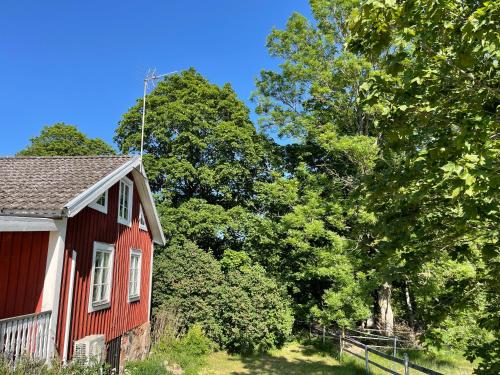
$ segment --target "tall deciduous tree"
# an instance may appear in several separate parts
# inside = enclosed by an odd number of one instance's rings
[[[343,326],[369,316],[369,300],[366,295],[367,270],[362,268],[361,251],[355,250],[352,226],[357,222],[371,220],[369,216],[350,210],[352,194],[362,176],[372,169],[377,153],[376,141],[372,135],[370,118],[358,102],[359,90],[371,66],[370,62],[342,49],[346,36],[346,19],[355,2],[311,0],[314,23],[297,13],[291,16],[284,30],[274,30],[268,38],[268,48],[272,56],[284,59],[278,71],[263,71],[257,83],[257,108],[263,127],[277,129],[279,135],[292,138],[292,144],[284,147],[284,171],[281,179],[260,187],[259,199],[272,210],[266,213],[273,225],[273,248],[267,246],[266,257],[262,262],[275,261],[274,268],[287,283],[300,311],[305,315],[312,314],[324,320],[335,320]]]
[[[246,205],[250,199],[254,180],[261,178],[266,173],[265,154],[266,141],[256,130],[249,118],[249,111],[243,102],[239,100],[229,84],[220,87],[210,83],[192,68],[181,73],[166,77],[147,97],[147,103],[144,150],[146,154],[144,160],[153,190],[161,192],[176,205],[193,198],[203,199],[211,204],[219,204],[227,208],[238,205]],[[123,153],[140,150],[142,99],[124,115],[116,132],[115,139]]]
[[[31,138],[31,144],[16,155],[23,156],[58,156],[101,155],[112,155],[116,153],[113,148],[99,138],[91,139],[79,131],[75,126],[62,123],[57,123],[51,126],[45,126],[42,130],[40,135],[35,137]]]
[[[444,319],[450,312],[477,305],[477,295],[486,295],[486,307],[479,323],[494,334],[494,338],[471,346],[469,352],[471,358],[482,357],[478,372],[496,374],[500,372],[500,278],[499,213],[500,149],[499,136],[500,72],[500,2],[418,0],[414,1],[388,1],[368,0],[355,13],[350,27],[354,35],[349,43],[351,51],[381,58],[380,67],[364,85],[365,103],[376,119],[381,136],[382,161],[368,188],[371,208],[380,214],[379,231],[382,263],[393,257],[401,260],[400,274],[429,276],[432,268],[444,270],[439,297],[427,303],[435,320]]]

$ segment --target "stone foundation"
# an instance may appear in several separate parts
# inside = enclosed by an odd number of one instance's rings
[[[123,334],[121,338],[120,365],[120,373],[123,373],[124,368],[127,361],[144,359],[149,353],[151,343],[150,336],[150,322],[147,322]]]

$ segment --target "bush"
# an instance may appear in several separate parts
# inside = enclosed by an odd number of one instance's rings
[[[252,264],[244,252],[227,251],[220,263],[211,255],[199,249],[192,242],[184,245],[174,245],[167,248],[156,258],[155,279],[153,297],[156,315],[163,309],[174,309],[178,312],[181,332],[197,322],[212,341],[233,352],[242,352],[265,351],[282,345],[290,334],[293,322],[291,310],[285,293],[274,280],[268,277],[262,267]]]
[[[291,333],[293,322],[292,312],[285,296],[285,291],[272,279],[266,276],[264,269],[260,266],[251,264],[245,253],[228,251],[221,263],[226,267],[225,282],[221,288],[218,320],[221,322],[223,334],[221,338],[222,345],[230,351],[240,353],[263,352],[283,345]]]
[[[154,282],[152,294],[154,312],[155,316],[162,310],[172,310],[176,311],[178,321],[177,323],[179,331],[186,331],[188,327],[199,321],[210,338],[214,339],[221,336],[221,328],[217,321],[214,313],[217,309],[218,303],[218,294],[215,292],[223,282],[224,276],[216,260],[209,254],[202,251],[192,243],[188,242],[182,245],[174,245],[164,249],[161,253],[155,256],[154,265]],[[175,332],[176,335],[182,332]]]
[[[179,338],[174,336],[173,333],[166,330],[164,332],[164,336],[159,338],[153,347],[152,354],[152,358],[160,358],[164,360],[168,367],[175,368],[179,366],[183,369],[186,375],[193,374],[198,374],[198,372],[205,363],[205,357],[212,351],[213,343],[204,334],[200,325],[194,324],[185,335]]]
[[[132,361],[127,363],[125,368],[127,373],[131,375],[167,375],[171,373],[167,371],[164,362],[159,358],[151,357],[141,361]]]

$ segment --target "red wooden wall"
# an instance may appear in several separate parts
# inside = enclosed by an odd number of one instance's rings
[[[149,305],[150,273],[152,240],[150,232],[140,230],[138,226],[139,206],[140,202],[135,185],[133,191],[132,218],[132,227],[117,223],[118,198],[119,186],[116,184],[108,190],[108,212],[105,214],[88,207],[69,220],[66,234],[64,262],[61,289],[61,297],[58,324],[57,347],[60,354],[63,352],[64,332],[68,299],[69,280],[71,268],[71,255],[73,250],[77,251],[77,256],[73,300],[73,307],[69,346],[70,358],[73,351],[73,342],[88,335],[95,334],[106,334],[106,342],[117,337],[139,325],[148,321]],[[115,244],[113,275],[111,290],[111,307],[88,314],[90,283],[92,268],[93,245],[94,241]],[[131,248],[142,250],[140,301],[128,303],[128,285],[130,252]]]
[[[0,232],[0,319],[33,313],[40,312],[43,292],[43,287],[47,257],[49,236],[49,232]]]

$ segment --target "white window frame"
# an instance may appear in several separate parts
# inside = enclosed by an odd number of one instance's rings
[[[90,283],[89,300],[88,311],[89,313],[100,310],[108,308],[111,306],[111,301],[113,278],[114,254],[114,246],[111,244],[94,241],[93,252],[92,267]],[[96,255],[97,251],[101,252],[105,252],[109,254],[109,262],[110,266],[108,272],[107,278],[109,281],[109,289],[107,297],[105,300],[97,302],[93,302],[94,279],[95,275],[95,263]]]
[[[139,215],[138,219],[139,225],[139,229],[144,231],[148,231],[147,224],[144,214],[142,206],[142,204],[140,204],[139,209]],[[141,219],[143,222],[145,223],[141,223]]]
[[[89,208],[90,207],[96,210],[105,214],[107,214],[108,204],[108,190],[105,191],[105,192],[99,195],[99,197],[93,202],[89,204]],[[105,200],[104,206],[97,203],[97,202],[101,197],[104,193]]]
[[[119,182],[118,206],[118,223],[129,226],[130,227],[132,222],[132,218],[133,196],[133,183],[129,178],[125,177],[123,177]],[[120,215],[120,203],[122,195],[122,183],[127,185],[129,188],[129,193],[128,200],[129,204],[128,211],[128,217],[123,219]]]
[[[134,302],[140,300],[141,281],[142,267],[142,252],[140,249],[136,249],[130,248],[129,267],[128,290],[128,303]],[[137,294],[131,294],[131,272],[132,258],[137,257],[139,258],[138,262],[137,277]]]

